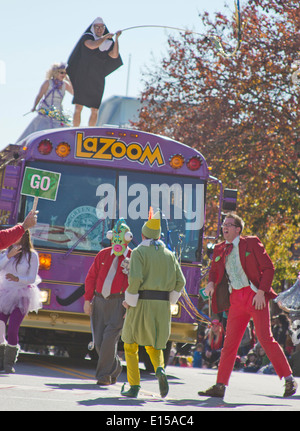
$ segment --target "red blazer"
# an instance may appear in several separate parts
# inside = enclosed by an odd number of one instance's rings
[[[242,237],[241,235],[239,245],[239,252],[241,264],[248,278],[258,289],[263,290],[266,294],[266,300],[274,299],[277,295],[274,291],[271,286],[274,274],[274,266],[263,245],[257,236],[252,236]],[[225,241],[224,242],[217,244],[214,249],[211,267],[209,274],[209,281],[213,281],[215,284],[215,288],[212,300],[212,309],[215,314],[225,310],[218,310],[216,302],[216,296],[218,292],[218,288],[223,278],[225,270],[225,259],[224,255]]]
[[[111,253],[112,247],[108,247],[101,250],[96,256],[93,263],[88,272],[85,282],[85,300],[91,301],[94,295],[95,291],[101,294],[102,290],[103,284],[114,259],[116,256]],[[121,266],[121,264],[125,258],[123,255],[118,257],[118,266],[117,271],[112,283],[111,290],[112,294],[125,292],[128,286],[128,276],[123,273],[123,269]],[[126,257],[130,258],[131,250],[129,249]]]
[[[22,225],[16,225],[14,227],[0,231],[0,250],[5,249],[12,245],[13,244],[21,238],[25,232],[25,231]]]

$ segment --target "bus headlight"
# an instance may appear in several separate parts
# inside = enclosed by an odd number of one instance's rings
[[[50,302],[50,290],[48,289],[40,289],[40,299],[42,303],[42,304],[46,305],[47,303],[47,306]]]
[[[174,317],[178,317],[180,312],[180,306],[177,302],[177,304],[171,304],[171,316]]]

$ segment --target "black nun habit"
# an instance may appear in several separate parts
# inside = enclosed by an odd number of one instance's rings
[[[74,97],[72,103],[85,106],[91,108],[99,109],[103,95],[105,83],[105,77],[120,67],[123,63],[120,55],[116,59],[109,57],[109,53],[113,48],[114,42],[111,38],[105,41],[96,49],[89,49],[83,44],[87,40],[96,40],[98,39],[94,32],[93,25],[97,23],[103,23],[102,18],[97,18],[88,28],[77,43],[68,60],[67,72],[73,85],[74,93]],[[109,33],[106,26],[104,34]]]

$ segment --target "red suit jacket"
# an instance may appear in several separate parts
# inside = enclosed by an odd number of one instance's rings
[[[0,231],[0,250],[5,249],[12,245],[13,244],[21,238],[25,232],[25,231],[22,225],[16,225],[14,227]]]
[[[266,300],[274,299],[277,295],[274,291],[271,286],[274,274],[274,266],[263,245],[257,236],[252,236],[242,237],[241,235],[239,245],[239,252],[241,264],[245,273],[250,281],[254,284],[255,287],[265,292]],[[212,299],[212,309],[214,313],[219,313],[229,307],[222,306],[224,292],[228,291],[228,280],[224,277],[225,269],[225,257],[224,255],[225,241],[224,242],[217,244],[214,249],[211,267],[209,274],[209,282],[212,281],[215,283],[215,288]]]
[[[94,295],[95,291],[101,294],[102,290],[103,284],[114,259],[116,256],[111,253],[113,247],[109,247],[101,250],[96,256],[93,263],[90,268],[87,275],[85,282],[85,300],[91,301]],[[124,293],[128,286],[128,276],[123,273],[123,269],[121,266],[121,264],[125,258],[124,255],[118,256],[118,264],[117,271],[112,283],[111,290],[111,294],[120,293]],[[128,249],[127,257],[129,258],[131,254],[131,249]]]

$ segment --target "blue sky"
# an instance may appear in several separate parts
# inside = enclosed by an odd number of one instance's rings
[[[31,110],[35,98],[41,85],[44,81],[46,72],[54,62],[66,61],[76,42],[95,17],[101,16],[111,32],[137,25],[158,25],[176,27],[206,33],[197,14],[205,10],[212,14],[218,10],[228,14],[234,10],[234,0],[152,0],[146,8],[146,2],[138,0],[121,0],[107,1],[91,0],[87,2],[80,0],[54,0],[50,1],[36,0],[0,0],[0,150],[10,143],[14,143],[36,114],[23,115]],[[138,97],[142,89],[142,70],[155,62],[159,63],[167,47],[168,34],[174,32],[170,30],[146,28],[126,31],[119,37],[120,51],[124,65],[106,79],[106,85],[103,101],[115,95],[125,96],[128,84],[128,96]],[[70,115],[73,111],[72,96],[66,95],[64,102],[64,108]],[[85,108],[82,118],[82,125],[87,126],[89,110]],[[129,62],[130,72],[128,79]],[[226,3],[230,8],[225,8]]]

